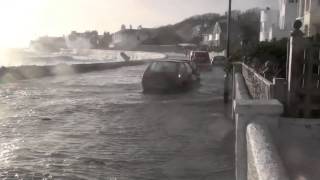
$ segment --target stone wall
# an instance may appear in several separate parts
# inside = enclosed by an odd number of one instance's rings
[[[258,73],[253,69],[244,64],[242,64],[242,73],[247,85],[249,91],[251,95],[254,99],[271,99],[273,96],[273,84]]]
[[[282,78],[273,78],[273,81],[271,82],[265,78],[257,72],[252,68],[242,63],[241,68],[242,74],[245,80],[249,92],[253,99],[262,99],[260,100],[276,99],[280,101],[283,105],[286,101],[287,95],[287,83],[286,79]]]

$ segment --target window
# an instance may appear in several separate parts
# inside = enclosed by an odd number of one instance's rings
[[[196,57],[201,58],[209,58],[209,54],[206,52],[196,52],[195,55]]]
[[[216,41],[220,40],[220,34],[216,33],[218,34],[215,34],[215,39]]]
[[[305,11],[310,11],[310,0],[305,0]]]

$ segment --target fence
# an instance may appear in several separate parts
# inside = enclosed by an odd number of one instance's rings
[[[287,103],[288,115],[295,117],[305,118],[318,117],[320,116],[320,46],[315,44],[310,40],[303,37],[303,33],[302,33],[297,26],[291,37],[289,46],[290,50],[289,52],[288,73],[288,84],[287,95],[288,93]]]

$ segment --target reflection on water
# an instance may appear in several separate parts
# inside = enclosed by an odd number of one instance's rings
[[[141,88],[141,77],[146,66],[120,68],[113,70],[69,76],[59,76],[4,84],[0,85],[0,96],[1,100],[0,109],[0,162],[0,178],[25,179],[114,179],[120,180],[145,179],[232,179],[233,169],[232,125],[224,116],[225,108],[216,105],[223,102],[221,97],[223,81],[222,70],[216,69],[211,73],[203,74],[202,86],[198,89],[188,93],[172,95],[143,95]]]

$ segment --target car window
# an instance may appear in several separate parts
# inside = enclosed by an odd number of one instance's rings
[[[214,60],[218,61],[222,61],[226,59],[225,58],[224,56],[218,56],[214,57]]]
[[[209,58],[209,54],[206,52],[197,52],[199,53],[195,53],[195,57],[202,58]]]

